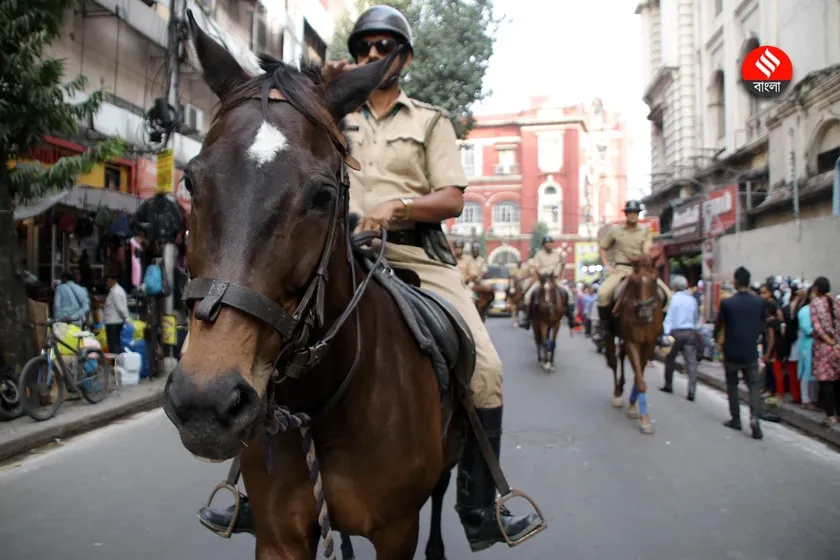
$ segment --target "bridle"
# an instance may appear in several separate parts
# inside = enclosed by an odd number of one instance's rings
[[[290,313],[279,304],[256,291],[222,279],[199,277],[190,280],[184,289],[183,300],[192,309],[195,318],[206,323],[214,323],[224,306],[236,309],[272,327],[281,337],[282,347],[274,363],[274,371],[271,380],[275,385],[287,379],[297,379],[304,375],[322,360],[338,332],[355,311],[356,347],[355,358],[343,382],[327,403],[308,416],[314,417],[327,411],[342,397],[358,367],[361,354],[361,332],[358,305],[371,279],[378,269],[384,257],[386,233],[382,231],[382,242],[374,265],[361,282],[357,284],[353,255],[349,219],[349,178],[347,167],[360,168],[358,162],[350,155],[344,138],[331,132],[334,144],[343,157],[338,176],[339,194],[331,206],[327,236],[317,267],[294,312]],[[336,243],[339,227],[344,229],[354,295],[340,316],[316,342],[310,344],[309,339],[313,329],[324,325],[325,292],[329,279],[328,268]],[[278,89],[270,88],[264,97],[254,97],[264,101],[289,102]],[[377,236],[371,233],[355,241],[363,243]],[[266,390],[265,399],[272,399],[272,391]]]

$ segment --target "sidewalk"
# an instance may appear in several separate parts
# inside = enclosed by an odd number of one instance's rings
[[[159,407],[162,403],[162,396],[166,378],[151,381],[143,380],[138,385],[121,387],[119,393],[113,391],[99,404],[90,404],[83,399],[65,401],[54,418],[41,422],[37,422],[26,416],[7,422],[0,422],[0,462],[4,461],[23,453],[50,443],[57,439],[66,438],[99,428],[111,423],[120,418]]]
[[[825,416],[820,412],[813,412],[803,409],[800,405],[783,402],[775,405],[765,404],[766,410],[777,413],[784,422],[800,430],[810,436],[840,447],[840,427],[827,428],[821,424]],[[723,367],[718,363],[703,360],[698,364],[698,380],[725,393],[727,389]],[[748,403],[748,392],[742,381],[739,385],[739,393],[741,402]],[[677,368],[678,372],[684,372],[684,364],[681,357],[677,357]],[[655,357],[656,361],[664,362],[664,356],[657,351]]]

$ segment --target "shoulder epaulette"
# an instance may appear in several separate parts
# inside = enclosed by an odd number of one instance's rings
[[[450,114],[448,111],[441,107],[437,106],[414,99],[410,97],[410,100],[414,106],[435,111],[441,113],[443,117],[449,118]]]

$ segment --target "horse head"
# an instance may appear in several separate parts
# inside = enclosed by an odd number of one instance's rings
[[[351,291],[349,276],[346,217],[349,194],[343,160],[353,164],[338,124],[345,115],[357,109],[377,86],[404,63],[405,54],[399,49],[386,59],[336,75],[322,74],[321,68],[305,64],[299,69],[266,56],[259,58],[249,52],[239,61],[204,32],[188,12],[189,53],[210,89],[217,95],[221,103],[199,153],[183,170],[186,187],[192,197],[188,247],[191,281],[185,290],[185,299],[191,306],[190,343],[165,386],[165,412],[178,430],[184,447],[198,457],[220,462],[236,455],[253,435],[264,415],[267,387],[287,349],[323,327],[325,283],[331,277],[330,291]]]
[[[651,324],[654,320],[657,309],[661,309],[661,295],[658,288],[658,270],[656,265],[659,255],[653,252],[648,252],[640,257],[634,264],[634,270],[628,280],[628,292],[626,301],[632,301],[637,316],[643,324]]]

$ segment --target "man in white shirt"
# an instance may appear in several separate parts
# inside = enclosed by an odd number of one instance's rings
[[[126,293],[119,283],[114,275],[109,275],[106,281],[109,291],[104,304],[104,321],[108,346],[111,353],[118,354],[122,352],[121,333],[123,325],[129,320],[129,313]]]

